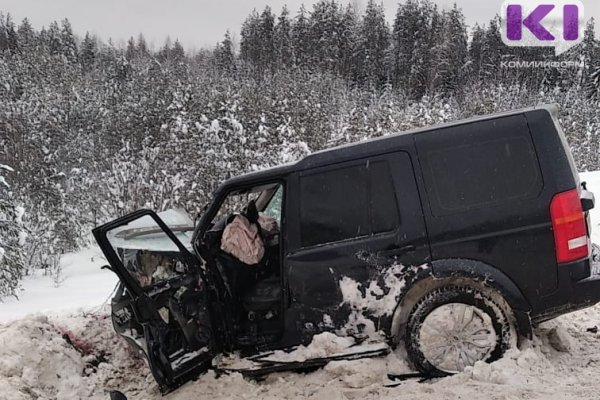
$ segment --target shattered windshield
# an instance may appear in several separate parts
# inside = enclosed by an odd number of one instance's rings
[[[177,245],[158,224],[152,217],[146,215],[125,225],[118,227],[107,233],[107,238],[129,274],[143,287],[151,286],[186,273],[187,269],[181,251]],[[191,250],[191,239],[194,227],[190,218],[180,210],[169,210],[159,214],[160,216],[181,243]]]

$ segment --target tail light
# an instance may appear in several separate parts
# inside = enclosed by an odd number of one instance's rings
[[[557,194],[553,198],[551,202],[550,208],[556,251],[556,258],[558,263],[566,263],[587,257],[589,254],[589,242],[586,225],[585,216],[582,208],[580,196],[576,188],[569,191]]]

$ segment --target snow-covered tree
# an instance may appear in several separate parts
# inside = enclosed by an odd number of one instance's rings
[[[4,175],[14,171],[11,167],[0,164],[0,298],[11,295],[16,296],[16,292],[21,278],[26,273],[24,248],[26,235],[23,225],[23,221],[24,209],[15,202],[8,182]]]
[[[294,56],[292,38],[292,29],[291,22],[289,18],[289,12],[286,6],[284,6],[278,18],[274,34],[275,56],[275,63],[280,68],[290,68],[294,63]]]
[[[358,56],[356,60],[360,69],[358,76],[359,81],[367,82],[376,86],[384,83],[387,77],[386,56],[390,43],[390,34],[385,17],[385,12],[382,5],[377,5],[374,0],[369,0],[366,8],[366,12],[360,26],[360,37],[358,43],[357,50]]]
[[[224,71],[228,71],[229,72],[235,70],[235,58],[233,48],[233,44],[231,38],[230,32],[227,30],[223,41],[217,44],[214,52],[214,56],[215,62],[218,68]]]

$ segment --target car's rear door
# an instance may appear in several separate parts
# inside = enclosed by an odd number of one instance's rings
[[[290,307],[286,321],[293,321],[303,338],[323,330],[344,327],[348,330],[361,331],[356,327],[364,322],[364,316],[375,317],[380,324],[393,313],[400,290],[413,266],[419,266],[429,260],[429,249],[423,216],[413,168],[410,157],[406,152],[397,152],[384,155],[369,157],[300,172],[293,177],[289,196],[298,202],[289,212],[289,243],[286,253],[284,269],[286,273]]]
[[[94,229],[93,233],[112,269],[118,276],[131,298],[131,305],[137,325],[142,327],[143,331],[137,333],[153,374],[163,393],[169,392],[209,368],[214,352],[214,345],[211,313],[208,304],[208,288],[200,260],[181,241],[189,245],[191,234],[189,227],[168,227],[153,211],[141,210]]]

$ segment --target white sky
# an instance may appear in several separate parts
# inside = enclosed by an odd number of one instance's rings
[[[82,35],[88,30],[106,40],[111,36],[116,44],[123,43],[131,36],[137,37],[140,32],[144,34],[148,42],[159,48],[169,35],[172,39],[178,38],[187,49],[196,49],[212,45],[221,40],[226,30],[230,29],[234,36],[238,36],[241,24],[245,18],[254,8],[261,11],[268,3],[277,14],[286,3],[293,16],[303,2],[309,11],[316,0],[129,0],[0,0],[0,12],[12,14],[15,20],[20,22],[24,17],[28,17],[37,30],[55,20],[60,20],[66,17],[70,20],[77,34]],[[486,23],[496,14],[500,12],[502,0],[432,0],[443,8],[451,7],[455,2],[462,8],[468,23],[472,26],[475,22]],[[586,18],[593,17],[600,24],[600,0],[584,0]],[[393,21],[399,0],[379,0],[384,4],[389,22]],[[350,0],[364,8],[367,0]]]

